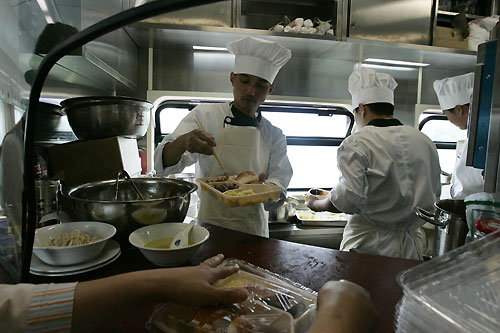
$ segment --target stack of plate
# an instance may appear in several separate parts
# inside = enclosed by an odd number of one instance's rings
[[[32,255],[30,273],[35,275],[50,276],[63,276],[83,273],[94,270],[109,264],[117,259],[121,255],[120,246],[115,240],[108,240],[105,247],[99,255],[88,261],[73,265],[62,266],[50,265],[42,261],[34,254]]]
[[[404,291],[404,295],[397,309],[396,332],[500,332],[500,231],[488,236],[415,267],[401,274],[400,281]]]

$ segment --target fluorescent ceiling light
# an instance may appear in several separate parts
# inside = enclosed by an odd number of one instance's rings
[[[48,7],[45,1],[46,0],[37,0],[37,2],[44,15],[45,18],[48,24],[52,24],[55,22],[50,14]]]
[[[425,63],[410,62],[404,61],[393,60],[385,59],[371,58],[369,58],[363,61],[368,62],[380,63],[397,65],[408,66],[422,67],[429,66],[429,64]]]
[[[218,47],[200,46],[196,46],[196,45],[192,47],[194,48],[192,49],[196,50],[213,51],[227,51],[227,48],[222,47]]]
[[[366,68],[385,69],[400,71],[412,71],[417,69],[413,67],[392,66],[389,66],[372,64],[368,64],[363,63],[361,66]]]

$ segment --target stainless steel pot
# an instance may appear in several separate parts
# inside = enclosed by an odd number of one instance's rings
[[[117,180],[111,180],[84,184],[71,189],[66,194],[63,189],[63,195],[71,200],[76,218],[81,221],[97,221],[110,223],[117,228],[117,236],[128,237],[129,233],[136,229],[145,225],[168,222],[182,222],[186,215],[190,201],[190,194],[197,190],[197,185],[186,181],[163,178],[132,178],[145,200],[140,200],[137,192],[130,181],[123,179],[118,181],[117,199],[115,200]]]
[[[416,214],[423,219],[431,224],[435,225],[435,231],[433,249],[433,257],[439,256],[456,248],[464,245],[468,229],[466,218],[466,207],[463,199],[446,199],[437,201],[434,204],[436,210],[434,214],[431,213],[421,208],[417,207]]]
[[[268,220],[271,222],[284,222],[290,217],[294,216],[296,211],[296,206],[298,205],[298,201],[296,199],[288,198],[287,199],[280,207],[269,211],[269,216]]]
[[[154,106],[148,101],[127,97],[107,96],[90,96],[67,99],[61,102],[64,111],[67,115],[69,123],[75,135],[81,140],[99,139],[117,136],[123,136],[133,138],[140,138],[144,136],[148,129],[151,109]]]

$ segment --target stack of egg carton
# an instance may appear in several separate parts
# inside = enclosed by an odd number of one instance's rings
[[[422,264],[402,273],[399,278],[404,294],[402,299],[399,303],[396,313],[396,332],[492,332],[500,332],[500,232],[496,232]]]

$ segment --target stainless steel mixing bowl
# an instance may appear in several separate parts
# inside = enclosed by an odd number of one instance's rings
[[[80,97],[63,100],[61,103],[63,110],[67,115],[69,123],[75,135],[81,140],[99,139],[117,136],[123,136],[133,138],[140,138],[144,136],[148,129],[151,109],[153,104],[144,100],[126,97],[108,96],[91,96],[89,97]]]
[[[116,186],[117,181],[113,180],[89,183],[78,186],[68,190],[67,194],[63,189],[63,195],[71,200],[76,218],[82,221],[96,221],[110,223],[116,227],[118,237],[127,237],[133,231],[140,227],[147,225],[166,222],[183,222],[189,207],[191,193],[197,190],[197,185],[186,181],[163,178],[132,178],[145,200],[140,200],[138,194],[134,189],[130,180],[121,179],[118,183],[118,195],[115,201]]]

